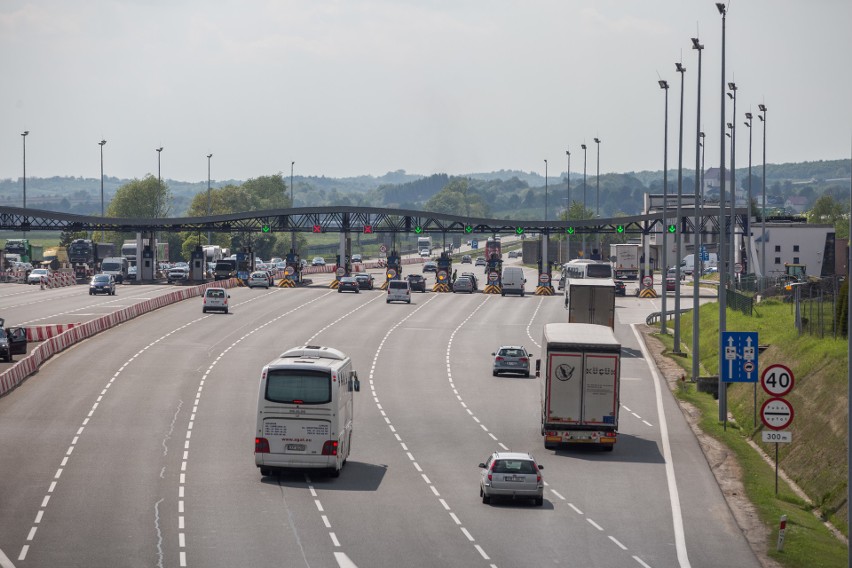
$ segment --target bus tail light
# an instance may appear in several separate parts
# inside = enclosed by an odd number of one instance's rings
[[[328,440],[323,444],[322,451],[322,455],[327,455],[336,456],[338,448],[338,440]]]
[[[265,438],[255,438],[255,453],[270,453],[270,448],[268,440]]]

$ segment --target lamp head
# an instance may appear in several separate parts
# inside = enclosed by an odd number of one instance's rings
[[[98,144],[101,146],[105,145],[107,141],[105,140],[101,140]]]
[[[601,140],[598,138],[594,138],[594,142],[598,144],[600,144]]]
[[[733,100],[735,98],[733,94],[731,93],[727,93],[727,96],[731,99]]]
[[[705,47],[699,43],[699,39],[697,38],[691,38],[691,40],[693,44],[693,49],[701,50]]]
[[[581,144],[581,148],[584,150],[588,149],[587,148],[586,144]]]
[[[155,150],[158,152],[158,153],[162,151],[163,149],[163,147],[160,147]]]
[[[751,112],[747,112],[746,111],[745,116],[748,120],[752,120],[753,116]]]
[[[658,82],[661,88],[664,89],[668,89],[669,87],[667,81],[663,80],[659,80]]]
[[[759,104],[758,106],[760,111],[765,112],[766,112],[767,109],[765,105],[763,104]]]
[[[212,153],[207,155],[208,159],[212,158],[213,153],[212,155]]]
[[[733,129],[733,124],[729,122],[728,121],[727,126],[729,129]]]
[[[729,90],[734,91],[738,90],[737,89],[737,87],[735,83],[733,82],[729,82],[728,85]]]
[[[24,137],[26,137],[29,133],[29,131],[24,131],[21,135]]]
[[[699,132],[699,135],[702,139],[705,138],[706,134],[703,132]]]
[[[686,72],[686,68],[682,66],[683,65],[679,62],[677,62],[675,63],[677,72],[682,73]]]
[[[759,120],[762,122],[764,121],[764,120],[763,116],[758,115]]]
[[[750,121],[748,122],[744,122],[744,123],[747,127],[751,128],[751,123]]]
[[[724,4],[722,3],[716,3],[716,6],[720,14],[724,16],[726,15],[726,8]]]

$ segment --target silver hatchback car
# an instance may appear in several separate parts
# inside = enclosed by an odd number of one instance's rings
[[[491,502],[492,497],[504,497],[514,499],[533,499],[536,506],[543,506],[543,490],[544,484],[541,472],[543,466],[537,464],[531,454],[516,452],[494,452],[486,462],[478,464],[481,469],[480,486],[480,495],[483,503],[487,504]]]
[[[501,373],[519,373],[526,377],[530,377],[530,359],[533,355],[527,352],[523,346],[501,346],[498,351],[491,354],[494,356],[492,376],[497,376]]]

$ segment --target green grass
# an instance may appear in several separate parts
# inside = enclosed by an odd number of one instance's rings
[[[700,428],[726,445],[735,453],[744,471],[744,482],[747,495],[757,508],[761,519],[772,531],[769,542],[770,556],[789,568],[847,566],[848,552],[845,545],[832,535],[814,514],[816,508],[843,533],[848,536],[846,493],[847,345],[845,340],[821,339],[805,335],[800,338],[793,324],[791,306],[778,301],[760,303],[753,318],[728,310],[725,327],[730,331],[758,331],[760,344],[770,346],[760,354],[760,368],[779,362],[790,367],[796,378],[796,387],[787,397],[797,411],[790,429],[794,443],[778,445],[780,466],[809,496],[812,503],[802,502],[781,479],[776,497],[774,468],[763,461],[745,440],[749,438],[774,457],[775,445],[761,442],[761,427],[753,424],[755,402],[758,409],[767,396],[759,387],[756,402],[753,384],[733,384],[728,387],[728,409],[734,418],[725,429],[718,419],[718,402],[710,395],[698,392],[692,383],[675,393],[678,397],[695,405],[702,413]],[[718,367],[718,303],[703,306],[700,313],[700,362],[709,374],[716,375]],[[788,515],[784,552],[774,552],[780,515]],[[692,347],[692,315],[688,314],[681,321],[683,351]],[[689,373],[692,365],[691,352],[684,357],[671,357]],[[659,337],[671,352],[673,337]]]

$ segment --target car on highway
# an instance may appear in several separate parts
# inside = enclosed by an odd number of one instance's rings
[[[474,283],[469,277],[463,276],[459,276],[452,285],[452,289],[453,293],[465,292],[470,294],[475,291]]]
[[[411,291],[426,292],[426,279],[420,274],[409,274],[407,277]]]
[[[360,254],[353,254],[351,258],[351,262],[354,263],[361,263],[362,261],[362,255]]]
[[[483,257],[477,257],[475,261],[475,266],[486,266],[487,264],[486,259]]]
[[[483,503],[488,504],[495,497],[511,499],[532,499],[536,506],[543,506],[543,488],[544,484],[541,472],[544,466],[538,465],[531,454],[519,452],[494,452],[485,462],[478,464],[481,469],[480,482],[480,496]]]
[[[324,258],[322,257],[314,257],[312,260],[311,265],[314,266],[325,266],[326,263]]]
[[[677,279],[673,277],[667,277],[666,279],[665,286],[665,290],[668,291],[676,291],[677,285]]]
[[[438,266],[437,267],[437,262],[433,261],[428,261],[424,263],[422,270],[423,273],[430,272],[437,272]]]
[[[408,280],[391,280],[388,282],[386,304],[395,301],[401,301],[411,304],[411,289]]]
[[[95,274],[90,281],[89,294],[93,295],[102,293],[109,295],[115,295],[115,280],[113,276],[108,274]]]
[[[38,268],[31,271],[27,277],[27,284],[41,284],[43,277],[46,281],[50,275],[49,270],[45,269]]]
[[[340,293],[346,291],[353,291],[359,294],[360,290],[360,286],[356,278],[349,276],[351,277],[341,277],[339,281],[337,291]]]
[[[189,276],[189,266],[177,265],[167,271],[167,282],[171,283],[179,281],[184,281],[188,280]]]
[[[247,281],[247,285],[250,289],[256,287],[260,287],[268,289],[270,285],[270,277],[268,272],[264,270],[262,271],[258,270],[251,273],[250,274]]]
[[[431,255],[429,250],[425,249],[422,249],[419,254],[421,258],[429,258]]]
[[[12,362],[14,355],[18,354],[25,355],[27,351],[27,335],[26,328],[22,327],[4,327],[5,320],[0,317],[0,358],[7,362]]]
[[[465,264],[472,264],[472,259],[471,255],[463,255],[461,259],[461,263]]]
[[[520,251],[514,250],[508,252],[508,258],[518,258],[521,256]]]
[[[460,274],[460,277],[464,277],[469,278],[472,282],[474,291],[478,291],[478,280],[473,272],[464,272]]]
[[[229,310],[228,305],[228,300],[230,296],[224,288],[216,287],[211,287],[204,290],[203,301],[203,313],[207,313],[209,311],[221,311],[227,314]]]
[[[127,280],[130,281],[135,281],[137,278],[137,267],[135,264],[129,266],[127,272]]]
[[[493,376],[497,376],[502,373],[519,373],[526,377],[530,377],[530,360],[532,355],[527,352],[523,346],[513,345],[506,345],[500,347],[496,352],[492,353],[493,358],[492,373]]]
[[[615,295],[626,296],[626,285],[624,281],[620,280],[615,280]]]
[[[367,290],[374,290],[374,278],[371,274],[367,273],[361,273],[354,276],[357,281],[360,289]]]

